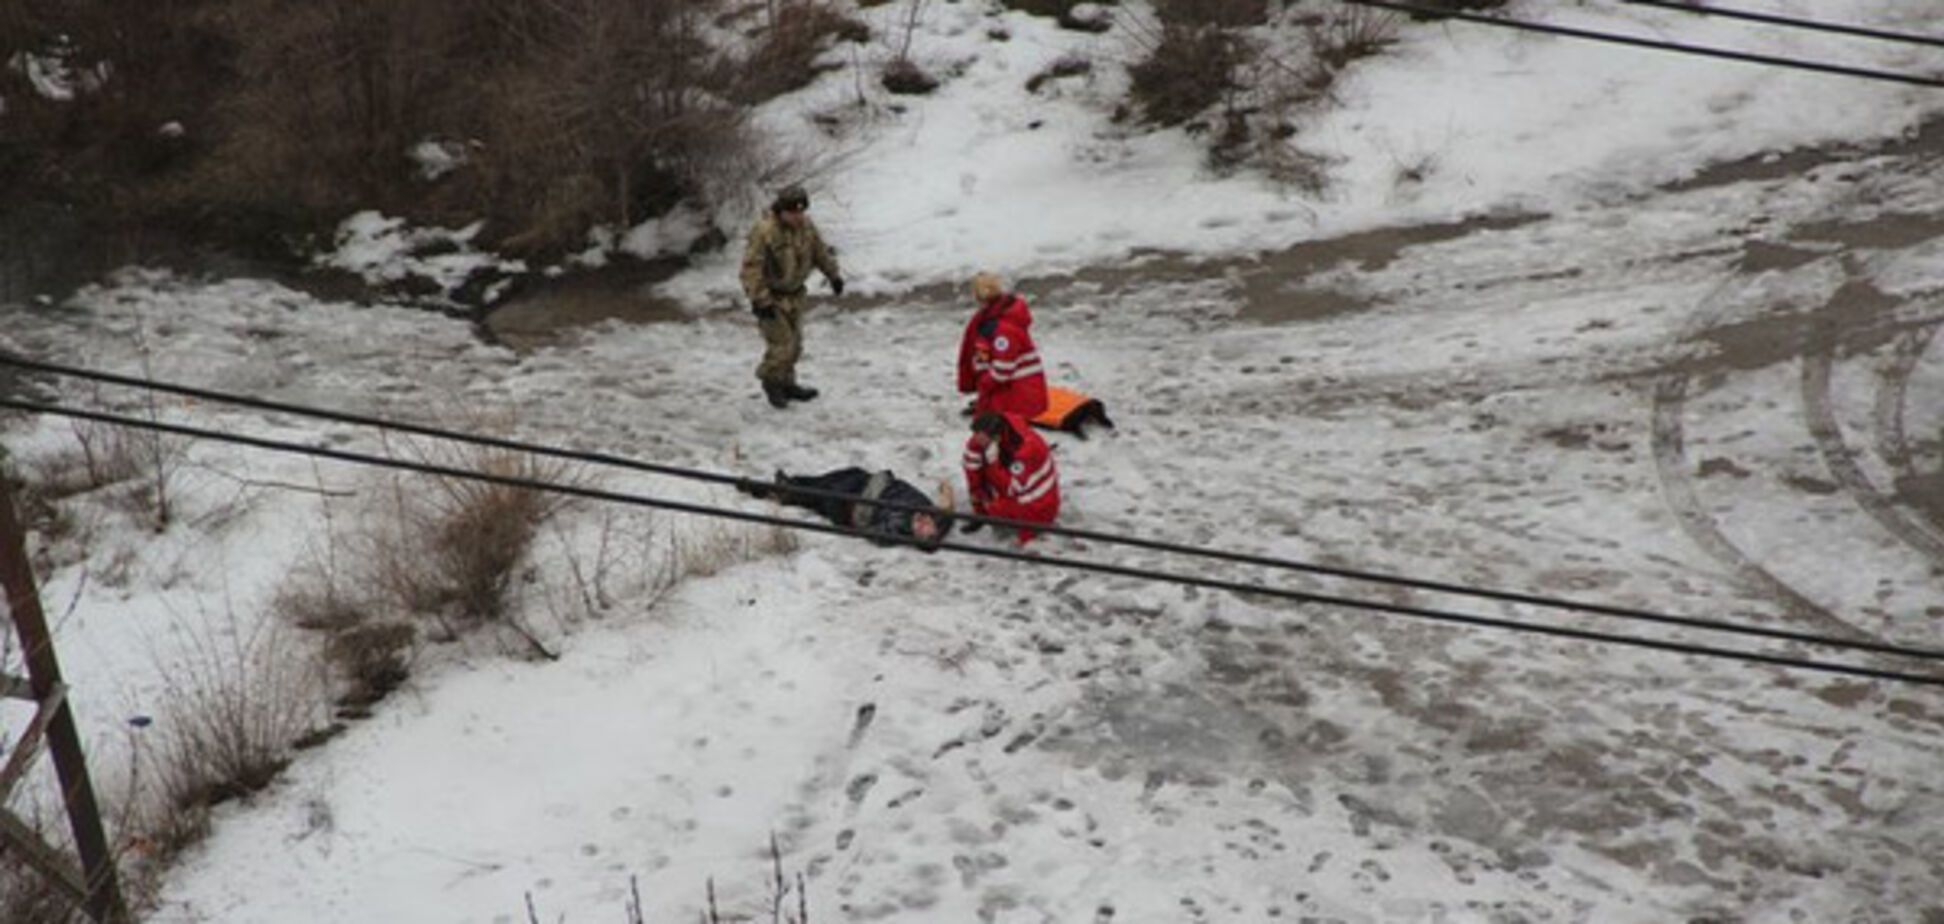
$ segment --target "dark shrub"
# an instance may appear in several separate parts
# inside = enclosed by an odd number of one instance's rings
[[[891,93],[901,95],[924,95],[933,92],[939,85],[939,81],[927,73],[907,58],[898,58],[886,65],[881,75],[881,84]]]
[[[1234,71],[1247,60],[1249,48],[1242,38],[1217,27],[1165,25],[1158,41],[1145,58],[1130,68],[1131,93],[1147,119],[1161,125],[1177,125],[1195,117],[1236,88]]]
[[[416,629],[410,624],[394,622],[360,625],[338,632],[331,637],[327,650],[330,662],[339,669],[348,688],[338,702],[348,706],[367,706],[379,701],[409,677],[408,659],[416,636]]]

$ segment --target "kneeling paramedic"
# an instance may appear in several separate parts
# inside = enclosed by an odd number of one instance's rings
[[[963,464],[973,512],[980,515],[1051,526],[1060,509],[1059,479],[1050,448],[1025,419],[1013,414],[986,412],[974,416],[964,452]],[[1017,539],[1022,545],[1038,535],[1033,529],[1021,527]],[[980,525],[973,522],[965,527],[969,533]]]

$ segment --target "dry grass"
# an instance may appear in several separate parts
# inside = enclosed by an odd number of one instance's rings
[[[382,478],[344,524],[337,523],[326,506],[327,526],[278,588],[273,607],[285,624],[325,633],[324,654],[337,683],[336,703],[349,715],[359,715],[408,679],[427,625],[433,638],[453,640],[480,625],[497,624],[525,633],[515,620],[516,590],[537,567],[530,561],[540,530],[566,506],[563,495],[507,484],[425,475]],[[406,444],[396,451],[416,461],[534,483],[576,485],[581,480],[572,466],[515,453],[485,450],[427,449]]]
[[[88,919],[70,899],[14,850],[0,848],[0,924],[82,924]],[[73,853],[64,822],[50,822],[38,807],[24,809],[14,806],[26,826],[44,842],[71,857]]]
[[[142,475],[149,459],[154,457],[144,436],[156,436],[127,428],[93,421],[75,419],[69,422],[74,440],[69,448],[32,459],[25,464],[26,477],[40,495],[52,500],[60,500],[111,485],[131,481]]]
[[[491,622],[507,614],[510,590],[541,526],[566,506],[562,495],[499,483],[421,475],[393,482],[391,497],[399,520],[381,535],[387,540],[378,579],[391,598],[409,611],[427,615],[444,624]],[[422,453],[423,460],[503,478],[547,484],[574,485],[581,481],[573,466],[522,454],[487,450]]]
[[[752,526],[711,521],[693,521],[692,528],[670,535],[669,552],[664,565],[665,572],[674,580],[712,576],[730,567],[768,557],[793,553],[801,546],[795,531],[778,526]]]
[[[271,619],[250,627],[234,617],[178,627],[176,637],[189,640],[181,654],[158,663],[164,706],[153,725],[139,732],[116,836],[123,847],[123,871],[132,892],[145,890],[180,853],[208,835],[212,807],[232,799],[244,798],[269,786],[288,764],[295,744],[328,722],[326,673],[314,647]]]

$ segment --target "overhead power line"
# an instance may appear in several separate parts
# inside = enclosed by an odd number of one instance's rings
[[[1304,603],[1336,606],[1432,622],[1495,629],[1831,674],[1944,688],[1944,677],[1674,641],[1643,638],[1563,626],[1527,623],[1494,617],[1321,594],[1131,566],[946,541],[931,547],[951,552]],[[562,495],[798,530],[920,545],[913,540],[885,536],[864,530],[664,498],[469,470],[441,464],[376,456],[347,450],[301,444],[34,401],[0,397],[0,407],[94,421],[150,431],[428,475],[469,480]]]
[[[1691,45],[1598,31],[1431,8],[1385,0],[1339,0],[1343,3],[1385,9],[1428,18],[1449,19],[1533,32],[1770,66],[1930,87],[1944,87],[1944,78],[1862,68],[1805,59],[1758,54],[1716,47]]]
[[[1757,11],[1747,11],[1715,6],[1669,0],[1620,0],[1625,3],[1666,9],[1695,14],[1714,16],[1873,39],[1938,47],[1944,47],[1944,38],[1882,30],[1873,28],[1795,18]]]
[[[1670,614],[1589,601],[1566,599],[1313,563],[1290,559],[1167,542],[1122,534],[968,514],[954,514],[959,519],[1005,528],[1030,528],[1041,533],[1165,553],[1233,563],[1613,618],[1918,659],[1944,661],[1944,651],[1878,641],[1864,636],[1847,639],[1791,630]],[[174,383],[152,380],[24,358],[0,352],[0,365],[254,409],[388,430],[460,443],[747,489],[754,487],[800,497],[846,500],[842,493],[751,480],[744,477],[593,452],[580,451],[326,409],[309,407]],[[925,508],[886,501],[877,505],[892,510],[917,511]]]

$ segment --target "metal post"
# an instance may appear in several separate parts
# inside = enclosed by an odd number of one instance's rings
[[[24,530],[18,518],[11,487],[0,478],[0,585],[4,585],[7,609],[22,644],[31,690],[37,700],[54,705],[46,726],[46,739],[63,795],[70,825],[81,861],[86,891],[84,908],[97,924],[121,924],[130,920],[103,829],[98,807],[72,711],[65,698],[59,667],[26,550]]]

